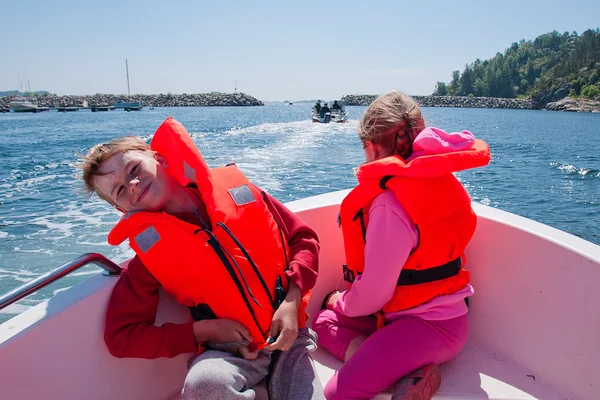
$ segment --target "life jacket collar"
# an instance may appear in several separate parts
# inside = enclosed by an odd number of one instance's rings
[[[401,176],[417,178],[434,178],[462,170],[486,165],[490,159],[490,150],[488,145],[484,142],[476,139],[472,147],[466,150],[442,154],[426,155],[415,158],[407,162],[398,155],[391,156],[363,164],[357,170],[356,175],[359,183],[365,182],[374,179],[378,180],[385,176]]]

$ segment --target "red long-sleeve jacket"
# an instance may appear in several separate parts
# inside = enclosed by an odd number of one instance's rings
[[[136,255],[131,261],[115,286],[109,301],[106,317],[104,338],[110,353],[117,357],[130,357],[150,359],[162,357],[174,357],[182,353],[195,352],[197,348],[192,326],[193,321],[181,324],[167,323],[160,326],[154,325],[159,301],[159,292],[160,284]],[[319,244],[317,234],[298,217],[270,195],[266,195],[266,204],[287,238],[290,250],[290,267],[284,274],[299,287],[303,295],[313,288],[317,278]],[[200,225],[194,213],[183,213],[177,215],[180,219]],[[205,210],[200,209],[200,215],[208,222],[208,215]]]

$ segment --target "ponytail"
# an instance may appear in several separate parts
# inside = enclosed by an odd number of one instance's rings
[[[359,123],[359,137],[362,142],[371,141],[379,144],[391,150],[405,160],[412,155],[413,149],[413,142],[416,137],[425,127],[424,121],[419,107],[413,98],[398,92],[391,92],[381,96],[373,102],[365,112]]]

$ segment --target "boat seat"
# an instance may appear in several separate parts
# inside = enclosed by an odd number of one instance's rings
[[[513,365],[503,360],[502,357],[491,352],[473,347],[467,346],[457,358],[440,366],[442,378],[442,384],[434,399],[455,400],[463,399],[518,400],[541,399],[558,400],[564,398],[544,387],[534,379],[533,375],[520,370]],[[329,380],[342,363],[325,350],[319,349],[313,353],[317,372],[324,385]],[[391,398],[391,388],[374,398],[380,400]]]

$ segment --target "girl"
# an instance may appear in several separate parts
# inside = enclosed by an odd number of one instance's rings
[[[397,92],[392,92],[375,99],[361,119],[358,129],[366,160],[357,170],[358,185],[342,202],[340,216],[346,255],[343,278],[352,283],[351,289],[344,292],[333,291],[324,301],[325,310],[316,315],[313,327],[319,338],[319,344],[345,363],[325,387],[326,399],[370,399],[395,383],[393,399],[430,399],[439,387],[441,379],[437,365],[455,357],[465,345],[469,331],[466,298],[473,294],[468,272],[462,266],[463,253],[475,230],[476,220],[468,194],[452,172],[486,165],[490,159],[489,147],[483,142],[475,139],[470,132],[448,133],[436,128],[426,128],[419,107],[411,97]]]

